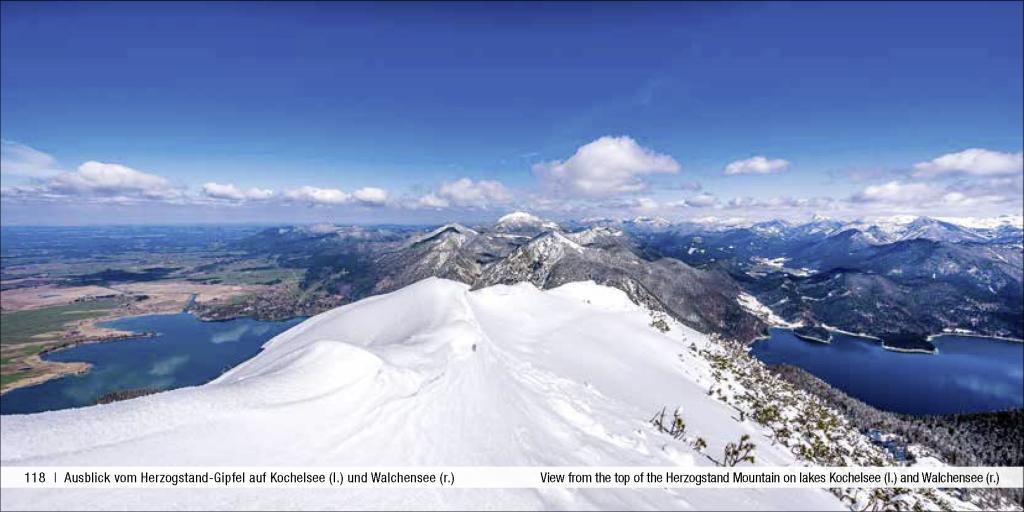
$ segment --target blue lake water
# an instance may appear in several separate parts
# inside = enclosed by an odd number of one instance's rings
[[[165,390],[209,382],[231,368],[256,355],[264,344],[276,335],[301,322],[302,318],[273,322],[259,321],[247,318],[218,322],[203,322],[188,313],[141,316],[115,320],[100,325],[135,332],[156,332],[156,336],[81,345],[43,355],[44,359],[65,362],[85,361],[94,365],[88,373],[51,380],[38,385],[13,390],[0,396],[0,414],[28,413],[92,405],[100,397],[111,392],[145,388]]]
[[[980,412],[1024,407],[1024,343],[964,336],[943,336],[931,340],[938,349],[938,354],[904,353],[883,349],[878,341],[835,333],[831,344],[811,342],[801,339],[784,329],[773,329],[769,338],[755,342],[750,353],[767,364],[784,363],[801,368],[850,395],[877,408],[893,412],[920,415]]]

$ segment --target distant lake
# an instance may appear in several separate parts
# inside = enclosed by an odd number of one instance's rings
[[[750,353],[767,364],[787,364],[801,368],[850,395],[879,409],[900,413],[922,415],[982,412],[1024,407],[1024,343],[967,336],[940,336],[931,341],[938,349],[938,354],[904,353],[886,350],[875,340],[834,333],[830,344],[808,341],[798,338],[788,329],[772,329],[770,338],[754,342]]]
[[[43,359],[64,362],[88,362],[94,366],[88,373],[51,380],[38,385],[13,390],[0,396],[0,414],[29,413],[91,405],[102,396],[112,392],[147,388],[165,390],[206,383],[257,354],[265,343],[278,334],[301,322],[302,318],[273,322],[242,318],[218,322],[204,322],[187,313],[165,315],[152,315],[120,319],[100,324],[107,327],[136,332],[156,332],[156,336],[86,344],[46,354]]]

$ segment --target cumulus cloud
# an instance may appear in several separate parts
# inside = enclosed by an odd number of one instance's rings
[[[635,209],[643,211],[651,211],[655,210],[659,208],[658,202],[651,198],[645,197],[640,197],[642,198],[637,198],[634,207]]]
[[[303,186],[298,188],[289,190],[284,193],[284,198],[294,201],[307,203],[313,205],[337,205],[346,203],[351,199],[351,195],[339,189],[331,189],[308,186]]]
[[[685,199],[685,205],[691,207],[702,208],[715,206],[718,202],[717,198],[710,194],[705,193]]]
[[[145,200],[181,201],[186,199],[184,188],[176,186],[164,177],[138,170],[119,164],[90,161],[83,163],[74,171],[59,170],[55,161],[50,155],[21,144],[10,141],[3,141],[3,174],[27,176],[32,184],[3,187],[4,197],[28,200],[58,200],[73,197],[95,202],[106,202],[129,203]]]
[[[645,190],[646,185],[639,178],[645,175],[664,173],[677,173],[682,168],[671,156],[657,153],[641,146],[629,136],[604,136],[581,147],[568,159],[540,163],[533,166],[534,173],[556,189],[589,197],[602,197]]]
[[[780,172],[788,168],[790,164],[787,160],[781,159],[769,159],[763,156],[755,156],[749,159],[733,161],[724,168],[724,174],[728,175],[751,174],[768,174]]]
[[[939,202],[945,206],[964,207],[990,206],[1013,201],[1014,199],[1005,195],[999,194],[989,194],[973,196],[960,192],[952,191],[942,195]]]
[[[663,188],[672,189],[695,192],[701,191],[703,187],[701,183],[696,181],[690,181],[667,186]]]
[[[730,199],[725,205],[728,208],[756,208],[777,209],[798,208],[802,209],[811,208],[829,208],[835,205],[835,199],[824,197],[803,198],[787,196],[776,196],[767,198],[739,197]]]
[[[868,203],[919,203],[933,199],[940,191],[928,183],[909,183],[896,180],[881,184],[868,186],[855,194],[850,199],[855,202]]]
[[[207,182],[202,187],[202,192],[207,196],[216,199],[221,199],[233,201],[260,200],[265,200],[273,197],[274,191],[267,189],[251,188],[247,190],[238,189],[234,184],[221,184],[214,182]]]
[[[838,208],[861,214],[868,208],[880,214],[889,214],[896,212],[930,215],[970,214],[977,215],[982,212],[987,215],[1019,208],[1024,194],[1024,177],[1019,175],[986,177],[964,176],[948,182],[895,180],[868,186],[853,194],[846,201],[833,201]]]
[[[44,187],[36,185],[17,185],[15,186],[6,186],[0,187],[0,196],[16,199],[24,199],[43,198],[47,196],[52,196]]]
[[[497,181],[481,180],[476,182],[467,178],[463,178],[454,182],[442,184],[438,191],[440,197],[445,198],[458,205],[485,206],[490,204],[507,202],[512,196],[504,185]]]
[[[76,172],[63,172],[45,180],[40,187],[51,193],[63,195],[75,195],[108,197],[158,199],[173,199],[182,196],[182,190],[172,185],[166,178],[137,170],[118,164],[89,161],[79,166]]]
[[[621,198],[613,198],[600,202],[601,206],[608,207],[612,209],[624,209],[633,210],[641,212],[651,212],[659,209],[663,207],[671,207],[675,204],[668,202],[663,204],[650,197],[623,197]]]
[[[974,177],[955,181],[946,185],[941,201],[944,205],[955,206],[989,206],[1012,202],[1020,203],[1024,196],[1024,176],[1018,175],[1006,175],[987,177]]]
[[[0,140],[0,173],[38,178],[52,176],[60,172],[55,159],[51,155],[19,143],[6,140]]]
[[[447,208],[450,206],[450,202],[432,193],[423,196],[418,200],[417,205],[426,208]]]
[[[29,183],[0,187],[0,194],[6,199],[22,201],[66,201],[72,198],[93,202],[131,204],[147,201],[202,205],[220,201],[238,203],[250,201],[266,201],[279,197],[286,201],[304,202],[313,205],[330,205],[353,204],[367,206],[381,206],[387,204],[390,195],[385,189],[374,187],[362,187],[351,194],[339,189],[304,186],[291,189],[281,194],[269,189],[259,188],[241,188],[232,183],[209,181],[192,191],[173,183],[165,177],[135,169],[124,165],[97,161],[87,161],[72,171],[62,171],[56,168],[55,160],[48,155],[22,144],[3,140],[3,173],[27,176]],[[462,192],[456,187],[450,192],[454,196]],[[485,192],[493,194],[484,183]]]
[[[443,183],[436,192],[430,193],[420,198],[418,202],[419,206],[430,208],[445,208],[453,206],[481,208],[508,203],[512,197],[508,189],[500,182],[489,180],[474,181],[465,177],[455,181]]]
[[[952,174],[962,174],[980,176],[1024,174],[1024,152],[1011,153],[994,151],[978,148],[971,148],[959,152],[942,155],[930,161],[914,164],[914,177],[929,177]]]
[[[355,200],[363,205],[372,206],[382,206],[388,201],[388,193],[384,189],[373,187],[365,187],[355,191],[352,195]]]

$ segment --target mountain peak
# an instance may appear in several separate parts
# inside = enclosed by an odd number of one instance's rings
[[[457,235],[461,238],[469,236],[474,236],[479,234],[474,230],[457,223],[448,223],[424,235],[414,239],[409,245],[415,245],[426,241],[431,240],[449,233]]]
[[[1002,227],[1007,227],[1020,229],[1024,229],[1024,216],[1018,215],[1004,215],[995,217],[937,217],[938,220],[963,227],[975,229],[994,229]]]
[[[516,211],[507,214],[498,219],[497,224],[541,224],[544,222],[541,218],[529,213],[521,211]]]
[[[639,216],[634,218],[633,218],[631,222],[637,224],[644,224],[653,225],[661,227],[671,226],[672,222],[662,217]]]
[[[605,226],[595,226],[584,230],[572,233],[566,235],[567,238],[581,245],[588,245],[600,239],[624,236],[624,231]]]
[[[577,252],[582,253],[584,249],[580,244],[560,233],[556,231],[549,231],[537,237],[529,244],[533,246],[544,245],[550,246],[553,245],[557,245],[569,248]]]
[[[548,231],[538,235],[524,245],[520,246],[510,258],[514,260],[552,263],[559,260],[567,254],[571,252],[582,254],[586,248],[557,231]]]
[[[516,211],[505,215],[498,219],[495,226],[500,229],[509,229],[526,228],[548,230],[555,230],[559,229],[558,224],[548,221],[529,213],[521,211]]]

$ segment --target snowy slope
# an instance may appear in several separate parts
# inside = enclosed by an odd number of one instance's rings
[[[542,219],[527,212],[517,211],[505,215],[498,219],[494,227],[496,231],[547,230],[557,230],[561,228],[556,223]]]
[[[994,229],[1002,227],[1010,227],[1020,229],[1024,229],[1024,216],[1018,215],[1005,215],[996,217],[939,217],[936,219],[946,222],[959,225],[964,227],[976,229]]]
[[[736,410],[709,396],[712,369],[694,350],[712,343],[703,335],[670,321],[671,329],[664,333],[651,326],[651,314],[630,302],[622,291],[589,283],[574,283],[543,292],[526,283],[471,291],[463,284],[431,278],[386,295],[374,297],[318,315],[271,340],[260,354],[211,383],[113,404],[23,416],[5,416],[0,433],[0,461],[4,465],[393,465],[712,465],[711,461],[685,443],[655,430],[647,421],[657,410],[681,408],[691,434],[707,439],[706,453],[719,457],[725,444],[747,432],[757,445],[757,464],[794,465],[793,455],[764,436],[754,423],[737,421]],[[148,508],[383,509],[407,508],[714,509],[842,509],[842,504],[825,490],[413,490],[195,490],[183,493],[154,490],[32,491],[9,489],[0,498],[2,509]]]

